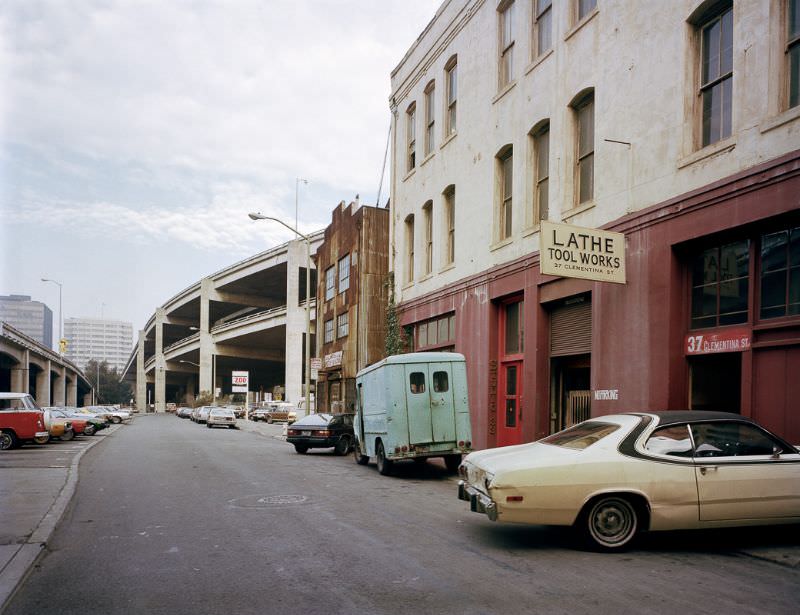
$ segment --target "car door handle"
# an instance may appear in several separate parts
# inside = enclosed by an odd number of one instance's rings
[[[716,467],[718,466],[701,466],[700,469],[700,474],[705,475],[709,472],[716,472],[718,468]]]

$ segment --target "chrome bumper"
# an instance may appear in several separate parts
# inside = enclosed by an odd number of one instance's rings
[[[463,480],[459,480],[458,485],[458,495],[459,499],[469,502],[471,511],[479,513],[486,514],[489,519],[493,521],[497,521],[497,511],[495,503],[487,496],[469,485]]]
[[[41,438],[49,436],[49,432],[47,431],[37,431],[39,432],[35,432],[35,438]]]

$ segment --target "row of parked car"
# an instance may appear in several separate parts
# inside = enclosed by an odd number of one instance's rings
[[[0,394],[0,450],[7,450],[19,447],[26,443],[45,444],[53,438],[69,441],[77,435],[91,436],[113,424],[131,421],[131,414],[114,406],[60,407],[48,407],[40,408],[28,393],[4,392]]]
[[[237,429],[237,409],[233,407],[223,406],[201,406],[196,408],[180,407],[176,409],[176,416],[180,418],[187,418],[196,423],[201,424],[205,424],[209,429],[218,426],[227,427],[231,429]]]

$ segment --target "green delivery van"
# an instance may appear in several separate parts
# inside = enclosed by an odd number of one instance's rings
[[[423,460],[429,457],[442,457],[449,471],[456,471],[463,455],[471,451],[471,430],[465,359],[462,354],[447,352],[420,352],[390,356],[360,371],[356,377],[357,409],[354,425],[356,442],[354,452],[356,462],[365,466],[371,457],[375,457],[379,474],[389,475],[396,460]]]

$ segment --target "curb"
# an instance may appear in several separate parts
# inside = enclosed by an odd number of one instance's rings
[[[6,607],[23,583],[34,566],[46,551],[47,543],[75,493],[78,480],[78,466],[84,454],[119,429],[120,425],[116,424],[109,427],[103,439],[95,439],[76,455],[69,467],[67,480],[55,499],[29,537],[19,547],[6,564],[0,570],[0,613],[4,612]]]

